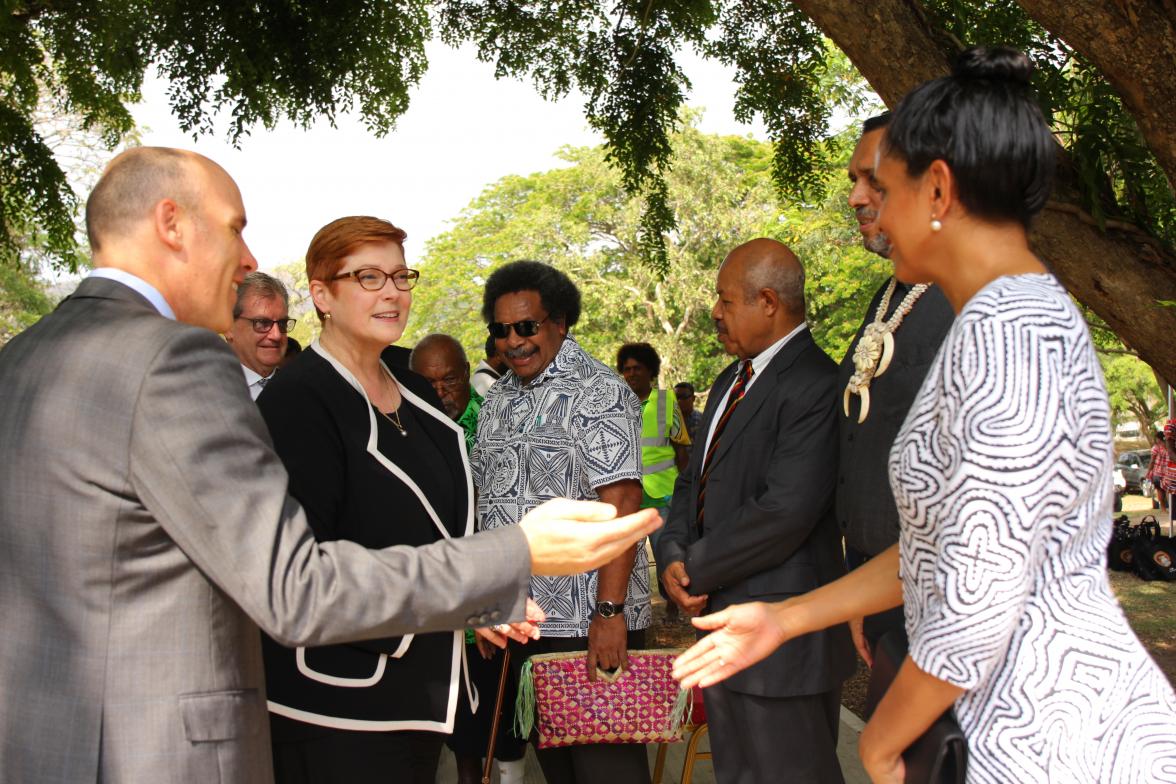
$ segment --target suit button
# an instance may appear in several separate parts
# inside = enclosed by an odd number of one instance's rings
[[[849,434],[848,435],[848,441],[851,442],[854,440],[854,435],[855,434],[851,433]]]
[[[479,619],[476,615],[466,618],[465,625],[469,627],[475,627],[479,626]]]
[[[479,618],[479,626],[484,626],[488,624],[490,620],[489,614],[483,613]]]
[[[496,610],[490,613],[490,620],[496,622],[500,620],[501,616],[501,612]]]
[[[839,480],[839,484],[844,485],[846,481],[846,479],[843,475]]]

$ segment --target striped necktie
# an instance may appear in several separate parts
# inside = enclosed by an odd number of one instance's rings
[[[753,374],[752,362],[749,358],[743,362],[740,372],[728,396],[725,408],[716,424],[711,441],[703,460],[699,485],[696,522],[698,535],[702,537],[703,527],[704,505],[706,490],[706,486],[713,460],[718,448],[722,434],[736,407],[744,397],[749,383]]]

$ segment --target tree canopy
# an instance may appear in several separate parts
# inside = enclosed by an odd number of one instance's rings
[[[547,98],[582,91],[588,123],[605,137],[608,162],[617,169],[626,192],[642,198],[636,244],[656,274],[669,274],[675,216],[670,204],[671,142],[689,86],[678,55],[689,48],[733,66],[739,85],[736,114],[763,119],[774,145],[772,171],[778,192],[820,201],[823,167],[838,154],[829,121],[839,107],[860,99],[838,81],[840,65],[826,39],[843,52],[889,106],[920,82],[946,73],[953,52],[974,43],[1006,43],[1026,49],[1037,64],[1036,87],[1063,149],[1055,196],[1035,227],[1034,246],[1072,292],[1169,380],[1176,380],[1176,358],[1169,345],[1176,328],[1176,256],[1173,252],[1176,133],[1168,115],[1176,85],[1168,76],[1176,55],[1176,7],[1148,0],[873,0],[689,0],[685,2],[556,0],[400,0],[364,0],[167,3],[156,0],[95,0],[63,2],[7,0],[0,24],[0,146],[6,158],[0,173],[0,250],[14,258],[22,231],[36,224],[63,265],[73,259],[72,190],[28,118],[46,92],[114,141],[130,127],[126,104],[137,98],[146,68],[156,66],[170,83],[172,107],[186,129],[206,133],[217,110],[230,110],[229,137],[239,139],[258,123],[269,127],[285,116],[298,124],[355,110],[376,134],[390,130],[425,68],[424,42],[437,35],[450,44],[471,43],[500,76],[528,80]]]

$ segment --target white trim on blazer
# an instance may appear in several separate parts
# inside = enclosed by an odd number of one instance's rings
[[[307,723],[339,729],[367,731],[422,730],[452,733],[457,709],[458,673],[460,667],[472,711],[477,711],[479,696],[469,677],[464,641],[464,631],[455,631],[446,718],[444,722],[420,721],[370,721],[327,716],[297,709],[268,700],[267,707],[270,712]],[[445,540],[452,538],[431,504],[415,482],[378,450],[378,423],[369,397],[354,375],[325,348],[316,337],[309,348],[320,354],[363,398],[369,417],[369,437],[366,450],[378,463],[412,490]],[[462,459],[467,487],[467,510],[465,536],[473,533],[473,494],[472,479],[463,430],[445,415],[399,383],[381,360],[381,366],[398,388],[402,396],[416,406],[418,410],[437,419],[454,432]],[[384,675],[388,654],[380,654],[375,674],[365,678],[343,678],[315,671],[306,662],[304,647],[295,648],[297,669],[308,679],[340,687],[369,687],[379,682]],[[405,635],[392,658],[399,658],[406,654],[414,635]]]

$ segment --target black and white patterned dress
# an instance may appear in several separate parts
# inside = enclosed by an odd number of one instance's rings
[[[1083,320],[1063,289],[1050,274],[1003,277],[986,286],[961,310],[890,452],[891,480],[901,516],[901,572],[911,655],[921,670],[966,690],[955,709],[970,746],[969,782],[1176,782],[1176,695],[1131,630],[1109,587],[1105,563],[1111,508],[1112,447],[1108,401],[1098,361]]]

